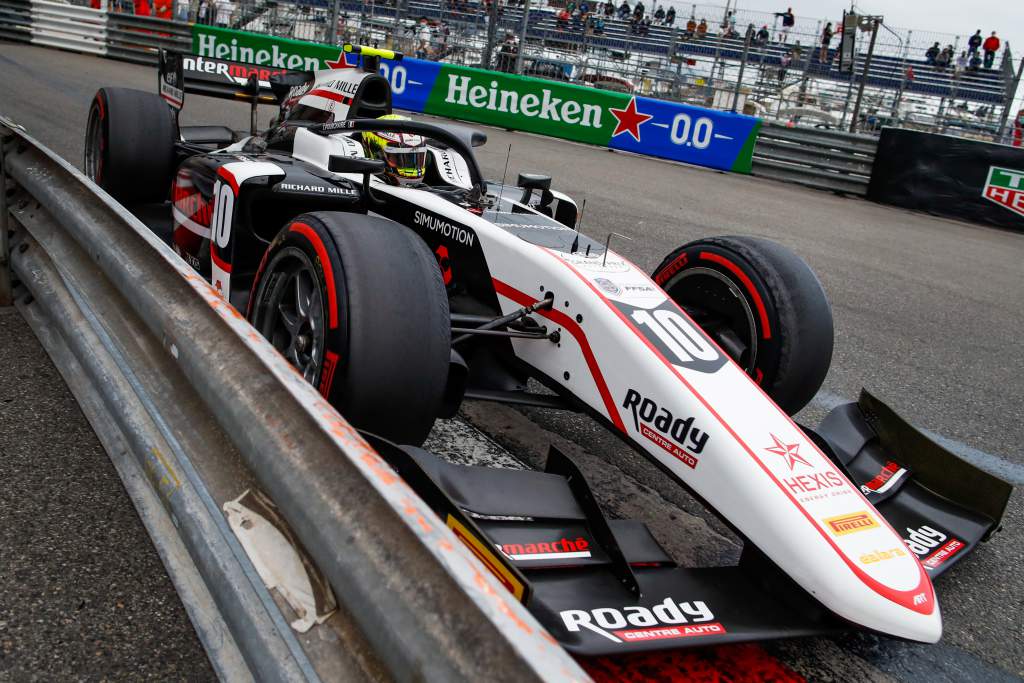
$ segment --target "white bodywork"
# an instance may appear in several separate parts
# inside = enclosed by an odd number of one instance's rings
[[[473,232],[484,255],[504,314],[554,294],[554,307],[537,313],[561,331],[560,342],[512,339],[515,354],[548,378],[560,384],[627,435],[668,472],[703,498],[811,595],[843,619],[886,634],[924,642],[938,641],[942,630],[940,613],[931,582],[921,565],[879,513],[781,409],[689,319],[645,273],[616,253],[570,254],[538,246],[428,191],[373,182],[377,194],[413,204],[418,212]],[[300,129],[295,136],[295,156],[326,169],[330,154],[361,154],[342,134],[324,138]],[[468,179],[464,159],[455,174]]]

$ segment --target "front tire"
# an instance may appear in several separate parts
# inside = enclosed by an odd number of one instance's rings
[[[175,142],[179,136],[173,111],[158,95],[138,90],[122,88],[100,88],[94,97],[87,122],[84,167],[86,175],[124,205],[162,202],[168,198],[175,168]]]
[[[757,237],[732,236],[701,239],[687,244],[669,254],[653,273],[654,279],[766,392],[787,413],[794,415],[812,399],[825,379],[831,361],[834,337],[831,308],[820,282],[805,261],[781,244]]]
[[[427,246],[407,228],[388,220],[356,214],[322,212],[301,215],[283,228],[267,251],[256,280],[249,309],[250,322],[355,426],[401,444],[420,445],[425,439],[442,409],[450,360],[450,319],[447,295],[440,271]]]

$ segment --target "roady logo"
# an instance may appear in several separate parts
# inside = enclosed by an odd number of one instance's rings
[[[989,170],[988,178],[982,192],[983,197],[1019,215],[1024,216],[1024,171],[991,166]]]
[[[670,597],[650,608],[639,606],[627,606],[620,608],[603,607],[590,610],[575,609],[561,611],[560,615],[567,630],[574,634],[586,629],[616,643],[694,637],[725,634],[726,630],[722,624],[714,621],[715,616],[703,601],[677,602]]]
[[[708,434],[694,426],[695,417],[676,418],[667,408],[661,407],[651,399],[644,397],[637,391],[630,388],[621,406],[631,411],[635,429],[641,433],[644,437],[653,442],[691,468],[696,468],[698,461],[697,457],[704,449],[708,441]]]

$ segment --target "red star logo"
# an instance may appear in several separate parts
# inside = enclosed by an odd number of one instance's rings
[[[636,99],[634,95],[625,109],[621,109],[609,108],[611,112],[617,119],[617,124],[612,136],[613,138],[627,131],[638,143],[640,140],[639,126],[654,117],[651,115],[643,114],[638,112],[636,106]]]
[[[796,462],[811,467],[811,464],[798,454],[800,443],[790,444],[786,444],[775,435],[771,434],[772,439],[776,444],[772,447],[766,447],[766,451],[782,456],[786,461],[790,470],[794,469]]]
[[[339,54],[338,59],[334,61],[324,59],[325,63],[329,69],[337,69],[354,68],[354,66],[347,63],[347,55],[344,51],[340,51]]]

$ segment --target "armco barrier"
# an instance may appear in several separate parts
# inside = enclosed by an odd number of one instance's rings
[[[874,160],[878,139],[869,136],[832,130],[800,128],[792,128],[767,122],[760,131],[754,153],[752,174],[845,194],[862,196],[866,194]]]
[[[141,64],[156,64],[160,47],[188,52],[192,43],[192,28],[190,24],[151,17],[111,12],[44,0],[0,0],[0,39],[16,41],[108,57]]]
[[[95,185],[16,126],[0,118],[0,280],[0,303],[9,302],[7,267],[16,277],[13,300],[59,366],[122,476],[219,676],[227,680],[308,681],[328,680],[495,681],[586,680],[587,676],[329,404],[211,287],[140,222]],[[340,612],[306,634],[297,634],[263,583],[224,520],[223,504],[256,485],[269,496],[337,596]]]
[[[394,105],[401,109],[520,130],[739,173],[750,173],[751,157],[760,123],[757,118],[553,81],[415,59],[405,59],[398,63],[383,62],[382,71],[392,83]],[[332,68],[346,63],[340,48],[195,24],[193,28],[193,50],[195,54],[292,69]]]

